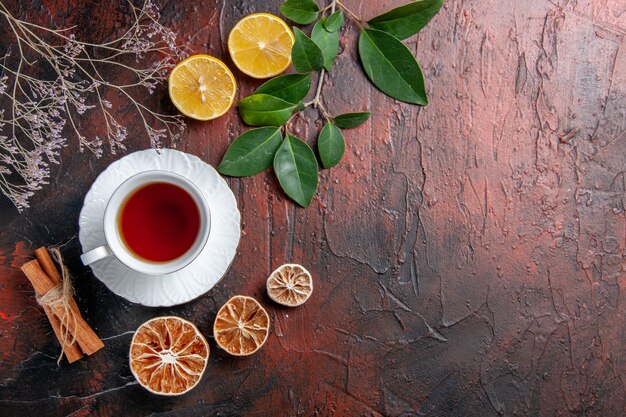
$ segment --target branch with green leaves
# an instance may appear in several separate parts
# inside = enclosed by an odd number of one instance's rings
[[[342,130],[356,127],[369,120],[370,112],[356,112],[332,116],[323,104],[322,93],[325,74],[331,71],[339,48],[339,35],[345,19],[344,12],[361,27],[358,46],[359,56],[366,75],[377,88],[390,97],[411,104],[424,105],[428,103],[422,72],[414,56],[402,41],[420,31],[442,7],[444,0],[420,0],[398,7],[367,21],[363,20],[337,0],[333,0],[321,10],[315,0],[286,0],[280,7],[281,14],[298,25],[314,25],[309,36],[297,27],[293,28],[295,40],[292,50],[292,64],[297,73],[278,76],[261,85],[253,94],[239,101],[238,106],[241,117],[246,124],[257,128],[244,132],[233,141],[217,169],[221,174],[237,177],[252,176],[272,167],[285,193],[303,207],[307,207],[316,193],[318,182],[318,159],[310,146],[290,132],[290,122],[294,115],[312,106],[326,122],[318,135],[317,149],[323,168],[331,168],[339,163],[346,148]],[[311,91],[312,77],[315,72],[319,73],[313,100],[302,102]]]

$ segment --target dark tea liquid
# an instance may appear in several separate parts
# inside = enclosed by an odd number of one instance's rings
[[[164,182],[155,182],[143,186],[132,193],[122,205],[118,219],[118,227],[123,241],[127,248],[137,256],[151,262],[166,262],[171,261],[185,254],[193,245],[200,229],[200,213],[195,201],[187,191],[176,185]]]

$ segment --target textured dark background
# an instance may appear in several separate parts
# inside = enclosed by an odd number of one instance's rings
[[[332,113],[371,109],[371,122],[346,133],[348,148],[340,166],[321,173],[319,193],[306,211],[285,198],[271,173],[230,181],[242,213],[243,233],[238,255],[226,277],[206,295],[188,305],[167,309],[142,308],[115,296],[78,263],[77,219],[83,197],[94,179],[115,157],[96,159],[67,147],[48,187],[34,198],[32,208],[19,215],[6,199],[0,198],[0,415],[260,415],[617,416],[625,415],[626,201],[626,3],[622,0],[551,0],[507,1],[450,0],[421,34],[408,40],[424,71],[431,104],[424,108],[394,102],[370,86],[356,60],[357,25],[350,21],[342,31],[340,53],[324,92],[324,101]],[[153,397],[135,383],[126,361],[131,334],[146,318],[171,313],[190,319],[209,337],[216,309],[233,294],[249,294],[261,300],[271,314],[273,329],[266,346],[251,358],[232,358],[217,349],[211,337],[211,361],[199,386],[186,396],[172,399]],[[17,269],[39,245],[69,241],[65,250],[76,278],[77,300],[85,316],[106,343],[105,350],[72,365],[55,365],[59,347],[28,283]],[[224,42],[233,23],[251,11],[278,12],[279,1],[162,2],[162,18],[194,52],[206,52],[228,60]],[[108,38],[128,22],[125,5],[94,1],[4,2],[21,17],[55,27],[75,26],[78,37],[93,40]],[[305,306],[290,310],[276,307],[264,296],[264,282],[270,271],[284,262],[300,262],[314,274],[316,290]],[[244,129],[234,108],[224,117],[209,123],[191,122],[179,147],[216,166],[231,140]],[[367,19],[404,1],[344,1]],[[302,118],[295,123],[297,132],[312,143],[319,124]],[[165,89],[145,99],[148,105],[170,108]],[[260,83],[237,72],[242,98]],[[146,149],[149,140],[139,135],[130,141],[130,150]],[[131,126],[135,116],[124,117]]]

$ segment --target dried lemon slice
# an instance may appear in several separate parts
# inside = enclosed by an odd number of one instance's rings
[[[237,295],[228,300],[224,306],[218,311],[216,319],[214,323],[214,335],[218,345],[232,355],[239,356],[249,355],[257,351],[266,342],[269,332],[269,316],[265,309],[253,298],[245,296]]]
[[[311,275],[303,266],[296,264],[285,264],[274,271],[269,277],[267,281],[267,292],[270,298],[276,302],[282,305],[293,307],[301,305],[308,300],[313,291],[313,284]]]
[[[142,386],[154,394],[169,396],[181,395],[195,387],[200,380],[206,368],[210,351],[206,340],[193,323],[176,316],[165,316],[151,319],[140,326],[133,336],[130,347],[130,367],[133,375]]]
[[[221,60],[209,55],[198,54],[189,57],[176,65],[171,71],[168,84],[170,98],[179,111],[189,117],[199,120],[212,120],[225,114],[233,104],[236,94],[236,81],[231,71]]]
[[[284,21],[278,17],[267,13],[255,13],[242,18],[232,29],[228,38],[228,49],[234,64],[244,73],[255,78],[268,78],[279,74],[286,70],[291,63],[291,50],[295,40],[293,33]]]

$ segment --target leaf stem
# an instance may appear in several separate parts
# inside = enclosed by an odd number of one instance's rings
[[[323,117],[328,121],[326,122],[331,122],[332,118],[327,111],[325,107],[322,103],[321,100],[318,104],[318,109],[321,113]]]
[[[336,4],[340,6],[342,8],[354,19],[355,19],[360,26],[364,26],[364,23],[362,19],[347,7],[340,1],[338,0],[336,0]]]
[[[312,101],[303,104],[305,108],[312,106],[320,111],[321,114],[330,122],[330,117],[328,113],[323,105],[321,101],[321,95],[326,72],[325,68],[322,68],[319,74],[318,83],[316,89],[316,93]],[[331,14],[335,12],[337,4],[342,4],[337,0],[332,0],[330,5],[323,9],[325,10],[329,8],[331,9]]]
[[[316,89],[316,93],[314,99],[304,104],[304,108],[312,106],[317,109],[326,120],[330,121],[331,119],[322,102],[321,97],[322,89],[326,72],[324,68],[322,68],[319,75],[318,84]]]
[[[313,100],[313,106],[317,108],[320,103],[320,97],[322,90],[324,79],[326,72],[324,68],[322,68],[318,79],[318,83],[315,96]]]
[[[323,85],[325,79],[326,71],[324,67],[320,71],[315,95],[313,100],[303,103],[304,109],[312,106],[317,109],[322,116],[323,116],[329,123],[332,119],[321,100],[321,96]],[[337,4],[342,5],[338,0],[332,0],[330,4],[321,10],[323,11],[330,9],[331,14],[335,12]],[[300,112],[296,112],[291,116],[287,122],[283,125],[285,129],[285,135],[288,131],[288,128],[293,118]],[[341,6],[345,8],[345,6]]]
[[[332,118],[327,111],[321,99],[321,92],[325,74],[325,69],[321,69],[320,75],[316,92],[314,99],[303,104],[304,108],[312,107],[316,108],[319,112],[326,120],[330,122]],[[291,117],[290,119],[287,123],[291,122]]]

